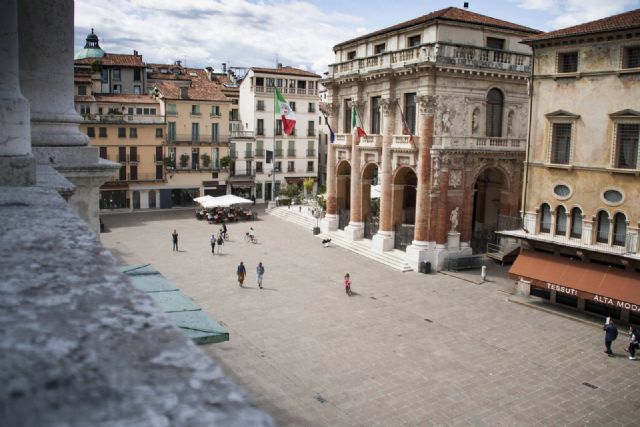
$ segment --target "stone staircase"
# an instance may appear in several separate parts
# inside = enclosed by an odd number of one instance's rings
[[[350,241],[342,230],[336,230],[336,231],[316,236],[321,239],[330,238],[332,244],[355,253],[386,265],[402,272],[414,271],[405,260],[405,253],[395,249],[382,253],[377,252],[372,250],[370,240],[364,239],[357,241]],[[270,208],[266,210],[267,213],[306,228],[310,231],[316,226],[316,220],[308,211],[306,207],[302,207],[302,213],[296,205],[290,209],[283,207]]]

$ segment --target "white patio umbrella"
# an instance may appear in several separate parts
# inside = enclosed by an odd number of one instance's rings
[[[203,196],[196,198],[193,199],[195,202],[201,205],[214,199],[215,199],[214,197],[209,195],[204,195],[206,196]]]
[[[254,202],[248,199],[233,195],[226,195],[220,196],[215,198],[217,203],[222,207],[228,207],[233,205],[246,204],[251,204]]]

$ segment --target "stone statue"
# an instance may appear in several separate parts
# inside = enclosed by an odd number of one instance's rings
[[[451,228],[451,232],[455,232],[457,231],[458,223],[459,211],[459,207],[456,207],[451,211],[450,216]]]
[[[442,133],[445,134],[449,134],[451,124],[450,115],[449,111],[445,108],[442,114]]]
[[[478,129],[479,110],[480,109],[476,108],[473,110],[472,117],[472,133],[474,134],[476,133]]]
[[[507,136],[513,136],[513,122],[514,112],[512,111],[510,111],[507,116]]]

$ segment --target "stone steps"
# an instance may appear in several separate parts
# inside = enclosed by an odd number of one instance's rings
[[[332,239],[331,244],[335,245],[403,272],[412,271],[412,269],[405,260],[405,253],[398,250],[393,250],[382,253],[371,250],[371,241],[367,239],[363,239],[355,242],[348,239],[343,230],[338,230],[327,234],[321,234],[316,236],[323,239],[328,238]],[[316,226],[316,219],[308,214],[303,206],[303,213],[298,211],[297,206],[290,209],[286,207],[277,207],[265,211],[269,214],[311,230]]]

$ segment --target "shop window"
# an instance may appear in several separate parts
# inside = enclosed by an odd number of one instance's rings
[[[597,303],[591,300],[587,300],[585,303],[585,311],[603,316],[604,317],[610,317],[614,319],[620,319],[621,309],[607,305]]]
[[[613,245],[620,246],[625,246],[626,241],[627,229],[627,223],[626,216],[622,213],[615,213],[614,220],[614,228]]]
[[[632,311],[630,311],[629,316],[629,323],[637,326],[640,325],[640,313]]]
[[[582,212],[580,208],[574,207],[571,212],[571,229],[570,236],[574,238],[582,238]]]
[[[559,304],[575,308],[577,308],[578,304],[578,297],[576,297],[557,292],[556,295],[556,303]]]
[[[550,296],[551,294],[549,290],[543,289],[534,286],[530,286],[530,296],[534,296],[548,300],[550,300]]]
[[[558,54],[557,67],[557,73],[573,73],[577,72],[578,66],[578,51],[572,52],[564,52]]]
[[[567,228],[567,217],[566,210],[563,206],[559,206],[556,211],[556,229],[555,233],[558,235],[565,235]]]
[[[486,102],[486,136],[491,137],[502,137],[502,121],[504,97],[501,91],[495,88],[488,91]]]
[[[608,243],[609,233],[610,227],[609,214],[605,211],[600,211],[597,216],[597,233],[596,238],[597,242],[604,243]]]
[[[540,209],[540,233],[549,233],[551,229],[551,212],[549,204],[544,203]]]

